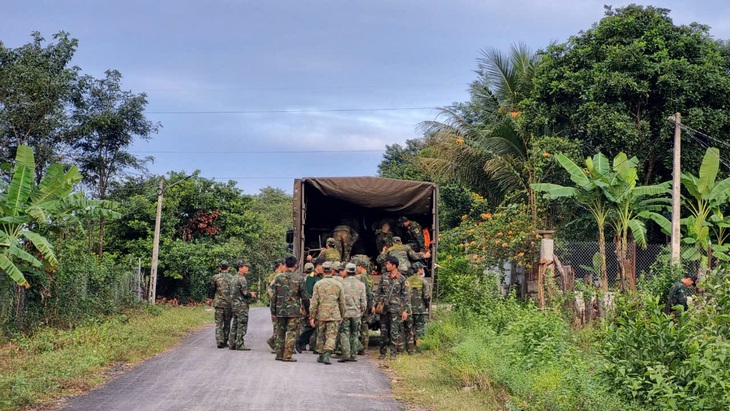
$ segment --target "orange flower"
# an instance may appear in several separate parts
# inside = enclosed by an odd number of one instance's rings
[[[466,215],[462,215],[461,218],[462,220],[466,220],[468,216],[465,214]]]
[[[478,255],[474,254],[473,256],[472,254],[472,257],[475,261],[478,257]]]
[[[524,252],[519,252],[521,253],[518,253],[517,257],[520,258],[518,257],[522,257],[524,256]]]
[[[508,230],[508,235],[512,235],[513,233],[513,232],[511,229],[509,232]]]
[[[507,247],[508,245],[508,243],[504,242],[506,243],[502,243],[502,247]]]
[[[548,152],[544,152],[543,155],[545,157],[549,157],[552,155]]]
[[[520,116],[521,114],[521,112],[519,111],[514,111],[516,112],[511,112],[510,114],[511,118],[515,118]]]
[[[497,236],[502,236],[503,234],[501,231],[497,233]]]
[[[492,219],[492,214],[488,213],[484,213],[486,214],[483,214],[483,217],[486,219]]]
[[[460,137],[456,139],[456,143],[459,144],[464,144],[464,139]]]

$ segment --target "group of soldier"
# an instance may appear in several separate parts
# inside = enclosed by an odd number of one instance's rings
[[[379,285],[375,288],[371,275],[371,259],[364,255],[351,256],[352,246],[359,236],[349,225],[338,225],[317,258],[308,256],[308,261],[299,273],[297,259],[293,256],[275,261],[274,271],[267,280],[267,292],[269,296],[273,333],[267,341],[278,361],[295,362],[294,354],[309,350],[319,355],[317,362],[331,364],[333,355],[339,355],[338,362],[357,362],[357,355],[363,355],[369,344],[369,326],[374,316],[379,316],[381,336],[380,341],[380,358],[384,359],[390,349],[390,358],[395,358],[399,352],[420,352],[420,340],[423,336],[430,306],[430,284],[425,278],[425,265],[421,261],[431,257],[423,241],[422,230],[418,224],[402,216],[398,221],[410,234],[412,241],[404,245],[399,236],[393,236],[385,222],[375,234],[381,252],[375,259],[383,271]],[[216,290],[214,304],[216,315],[216,341],[219,348],[227,346],[232,349],[248,350],[244,343],[248,319],[248,302],[257,295],[249,291],[245,278],[249,265],[239,261],[236,265],[239,274],[235,277],[230,275],[227,264],[221,264],[220,273],[215,275],[212,283]],[[232,317],[232,326],[227,325]]]

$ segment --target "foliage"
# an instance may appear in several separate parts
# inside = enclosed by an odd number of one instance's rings
[[[689,312],[680,312],[675,316],[665,314],[663,310],[665,303],[657,297],[644,295],[631,296],[619,303],[615,320],[608,327],[603,354],[608,361],[602,372],[608,385],[624,398],[630,398],[649,410],[677,409],[716,410],[724,409],[730,399],[730,372],[725,365],[730,351],[730,332],[727,313],[730,308],[730,278],[724,270],[710,273],[700,285],[706,289],[704,297],[694,297]]]
[[[672,152],[664,148],[671,145],[672,126],[666,119],[670,115],[681,111],[684,123],[709,135],[726,136],[730,130],[730,113],[726,108],[730,102],[730,81],[726,61],[705,25],[695,23],[688,25],[674,25],[667,9],[631,5],[621,8],[607,8],[605,17],[591,27],[570,38],[567,42],[548,46],[535,70],[533,81],[535,89],[532,99],[524,104],[523,114],[529,122],[528,129],[537,132],[547,127],[557,134],[570,136],[583,142],[585,154],[600,150],[613,157],[621,151],[635,154],[641,161],[639,167],[644,183],[670,180],[672,168]],[[696,169],[702,154],[697,144],[683,147],[683,165]]]
[[[30,286],[22,272],[23,269],[37,270],[44,267],[51,270],[58,264],[52,245],[37,229],[49,226],[59,220],[76,218],[72,212],[79,210],[96,215],[110,217],[118,216],[115,203],[105,201],[84,199],[82,193],[71,193],[81,177],[76,166],[64,172],[63,167],[57,164],[51,165],[38,185],[34,184],[35,164],[33,153],[30,147],[22,145],[18,147],[11,182],[0,194],[0,269],[14,280],[18,285]]]
[[[399,179],[423,181],[427,179],[417,166],[417,159],[420,153],[426,146],[424,139],[407,139],[404,147],[399,144],[386,145],[386,149],[383,155],[383,159],[378,166],[378,175],[381,177]]]
[[[724,216],[723,209],[730,201],[730,177],[717,182],[720,162],[720,151],[716,148],[708,148],[705,154],[697,176],[689,173],[682,173],[681,180],[683,186],[690,195],[683,197],[684,207],[690,211],[691,215],[682,220],[687,235],[682,239],[685,243],[695,246],[682,256],[686,259],[696,260],[702,258],[704,267],[707,267],[707,256],[710,243],[712,243],[713,257],[726,261],[730,259],[727,253],[728,247],[727,243],[730,238],[730,216]]]
[[[0,41],[0,163],[9,162],[15,157],[18,146],[27,145],[34,149],[38,165],[34,177],[37,183],[41,180],[47,166],[61,159],[61,151],[68,146],[69,136],[63,132],[68,126],[68,118],[65,108],[72,100],[79,68],[69,66],[79,42],[63,31],[53,35],[54,42],[45,43],[43,36],[38,32],[32,32],[32,42],[17,48],[8,48]]]

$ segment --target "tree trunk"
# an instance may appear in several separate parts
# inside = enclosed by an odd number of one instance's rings
[[[104,235],[105,221],[104,216],[100,217],[99,230],[99,236],[98,253],[98,257],[99,261],[101,261],[103,253]]]
[[[599,250],[601,257],[601,287],[604,292],[608,291],[608,283],[606,259],[605,233],[605,227],[599,224]]]
[[[25,287],[18,285],[17,288],[17,299],[15,313],[15,322],[18,329],[22,329],[24,324],[25,304]]]

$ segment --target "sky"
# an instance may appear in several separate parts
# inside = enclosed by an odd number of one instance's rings
[[[148,170],[155,174],[200,170],[202,176],[220,181],[235,180],[244,193],[253,194],[270,185],[291,192],[294,178],[322,176],[352,176],[375,175],[386,145],[420,137],[418,123],[437,118],[437,108],[468,99],[468,84],[475,79],[474,69],[481,50],[492,48],[507,51],[512,43],[523,42],[535,50],[589,28],[603,16],[605,0],[517,0],[513,1],[471,0],[254,1],[242,0],[191,1],[181,0],[37,0],[5,1],[0,11],[0,40],[8,47],[18,47],[30,41],[30,32],[39,31],[48,39],[63,29],[80,41],[73,63],[85,74],[101,77],[107,68],[121,71],[125,90],[148,93],[147,118],[163,125],[151,141],[137,141],[129,150],[137,155],[155,157]],[[672,10],[671,16],[677,25],[698,22],[709,25],[715,38],[730,39],[730,2],[722,0],[677,0],[646,3]],[[615,8],[632,2],[610,2]]]

